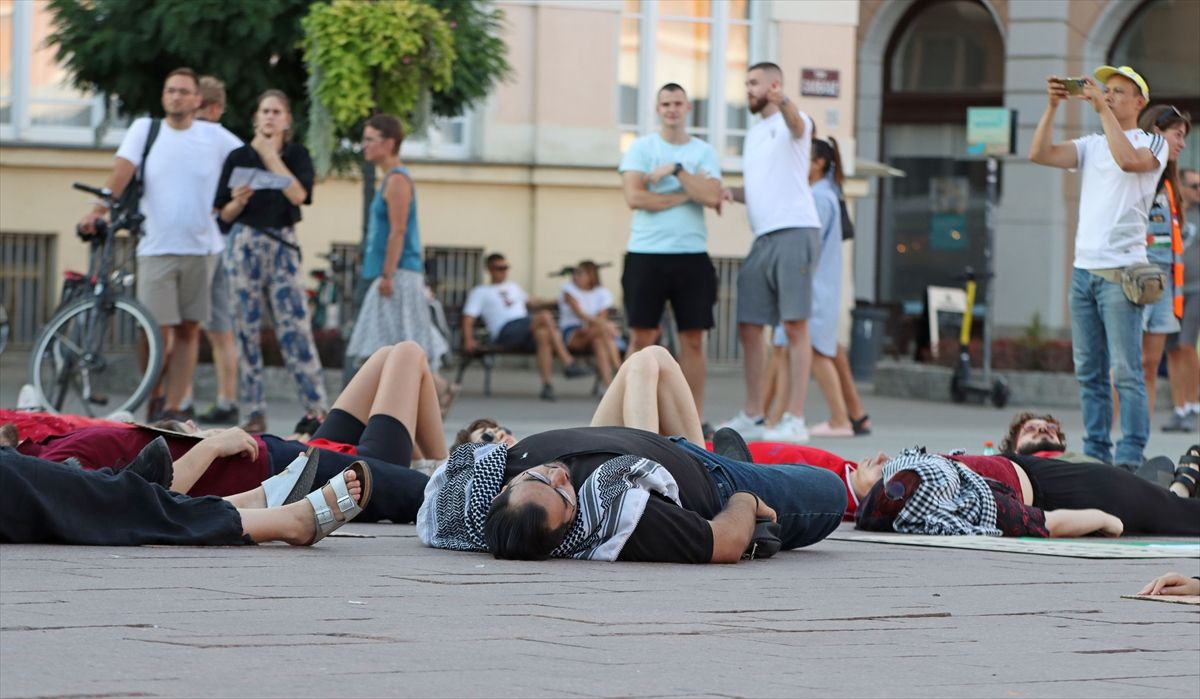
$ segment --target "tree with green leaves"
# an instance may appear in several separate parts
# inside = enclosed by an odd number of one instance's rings
[[[54,29],[47,42],[56,47],[56,59],[67,68],[76,87],[117,96],[122,114],[135,115],[160,112],[163,79],[172,68],[189,66],[201,74],[211,74],[226,82],[227,92],[226,126],[243,138],[252,137],[251,119],[258,94],[270,87],[277,88],[292,96],[297,130],[302,131],[305,121],[305,72],[301,47],[301,21],[308,11],[312,0],[256,0],[247,3],[215,0],[50,0]]]

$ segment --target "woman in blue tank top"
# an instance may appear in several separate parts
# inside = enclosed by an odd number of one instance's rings
[[[404,133],[399,120],[388,114],[379,114],[370,118],[364,127],[362,143],[364,158],[386,173],[370,207],[363,257],[363,278],[370,281],[347,347],[347,357],[352,361],[363,361],[379,348],[410,340],[417,342],[429,358],[431,369],[436,373],[443,355],[449,351],[448,343],[433,326],[425,290],[415,189],[412,180],[399,155]]]

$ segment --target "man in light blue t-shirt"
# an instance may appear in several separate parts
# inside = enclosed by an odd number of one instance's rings
[[[714,326],[713,308],[717,290],[716,273],[707,252],[707,234],[703,206],[718,208],[721,202],[721,173],[716,151],[710,144],[687,133],[686,128],[690,104],[682,86],[669,82],[657,92],[656,108],[661,124],[659,132],[637,138],[626,152],[620,164],[625,200],[634,211],[622,278],[627,320],[632,331],[628,355],[657,342],[665,303],[670,302],[678,329],[681,348],[679,362],[691,389],[698,413],[703,417],[706,364],[703,346],[705,332]]]

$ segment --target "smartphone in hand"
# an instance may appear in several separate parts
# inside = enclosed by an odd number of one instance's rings
[[[1084,87],[1088,83],[1082,78],[1062,78],[1055,81],[1062,85],[1069,95],[1076,96],[1082,96]]]

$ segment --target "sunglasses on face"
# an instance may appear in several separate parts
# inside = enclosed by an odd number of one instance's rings
[[[480,433],[478,442],[489,443],[499,441],[502,435],[512,435],[513,433],[505,427],[497,427],[495,428],[486,428]]]
[[[575,501],[573,495],[563,487],[555,487],[548,476],[536,471],[528,471],[523,474],[524,480],[542,483],[552,488],[564,502],[570,510],[575,507]]]

